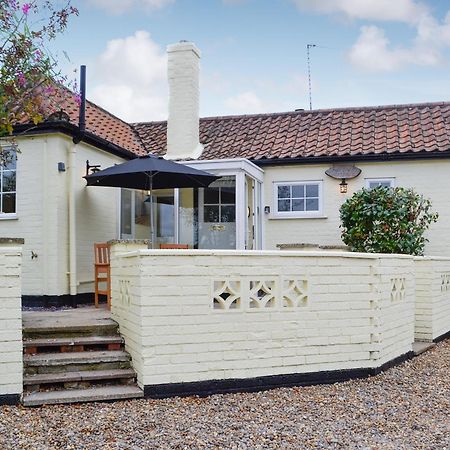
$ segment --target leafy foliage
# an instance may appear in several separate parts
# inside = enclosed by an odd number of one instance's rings
[[[26,3],[16,0],[0,0],[0,137],[12,134],[14,126],[19,123],[27,123],[32,122],[36,124],[43,120],[46,107],[55,98],[61,99],[61,87],[67,83],[67,77],[63,77],[57,68],[57,62],[47,49],[49,42],[55,39],[57,35],[65,30],[70,16],[78,14],[78,10],[71,5],[69,0],[60,6],[58,1],[36,0]]]
[[[363,189],[357,192],[340,207],[342,238],[345,244],[349,246],[352,251],[382,253],[392,253],[422,255],[427,240],[424,236],[425,231],[429,228],[430,224],[437,221],[439,215],[431,210],[432,206],[431,201],[416,193],[413,189],[378,187],[374,189]]]

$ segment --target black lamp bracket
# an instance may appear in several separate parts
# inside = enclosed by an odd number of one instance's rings
[[[86,160],[86,176],[93,174],[99,171],[100,171],[100,169],[101,165],[90,165],[89,160]]]

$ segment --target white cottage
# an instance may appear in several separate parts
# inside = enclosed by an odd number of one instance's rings
[[[147,239],[150,235],[148,193],[108,188],[87,187],[83,177],[91,166],[107,167],[133,157],[151,152],[220,175],[220,179],[207,189],[176,189],[155,192],[156,243],[181,243],[195,249],[270,249],[309,246],[342,246],[339,227],[339,206],[359,188],[379,185],[412,187],[432,200],[441,217],[429,232],[428,254],[446,255],[450,254],[450,209],[447,192],[450,186],[450,103],[435,103],[289,112],[199,119],[199,68],[200,52],[193,43],[182,42],[168,47],[170,96],[168,121],[128,124],[92,103],[87,104],[87,131],[79,145],[72,141],[78,134],[76,104],[68,102],[64,110],[66,114],[54,114],[45,122],[31,129],[25,126],[15,129],[20,150],[15,163],[1,169],[2,187],[2,211],[0,215],[0,236],[24,238],[23,291],[25,304],[54,303],[90,300],[93,287],[93,243],[117,239]],[[327,176],[325,172],[333,166],[355,166],[361,170],[357,178],[337,179]]]

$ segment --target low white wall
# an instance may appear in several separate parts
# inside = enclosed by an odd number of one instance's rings
[[[185,382],[257,377],[261,376],[363,368],[376,368],[393,359],[411,351],[414,338],[414,289],[413,258],[406,256],[375,255],[329,252],[260,252],[177,250],[143,250],[122,254],[116,248],[112,257],[112,311],[114,319],[118,321],[138,374],[140,386]]]
[[[9,402],[8,397],[16,395],[20,395],[23,389],[22,380],[23,373],[22,350],[22,322],[21,299],[21,248],[17,247],[0,245],[0,404],[3,402]]]
[[[415,258],[416,286],[415,339],[422,341],[431,341],[445,334],[450,331],[450,258],[424,258]]]

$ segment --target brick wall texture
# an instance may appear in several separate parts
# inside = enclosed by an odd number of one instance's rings
[[[22,361],[22,339],[21,294],[20,274],[21,270],[21,249],[14,247],[0,247],[0,363],[0,395],[22,394],[22,374],[23,370]]]
[[[368,255],[350,253],[201,251],[184,250],[160,251],[143,250],[122,254],[115,249],[112,260],[113,294],[113,317],[118,321],[134,363],[141,385],[250,377],[344,369],[377,367],[395,358],[411,351],[414,339],[415,295],[414,258],[406,256]]]

